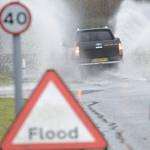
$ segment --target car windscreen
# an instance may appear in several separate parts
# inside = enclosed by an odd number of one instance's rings
[[[113,40],[113,36],[109,30],[108,31],[106,30],[104,31],[91,31],[81,32],[78,34],[78,38],[79,42],[84,42],[97,41],[112,40]]]

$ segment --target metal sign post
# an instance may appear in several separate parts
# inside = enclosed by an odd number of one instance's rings
[[[21,39],[20,35],[13,35],[13,55],[14,73],[15,89],[15,100],[16,98],[15,109],[17,115],[21,110],[23,106],[24,103],[22,91],[22,62],[21,47]]]
[[[20,34],[26,31],[30,25],[31,23],[31,16],[30,12],[27,7],[22,4],[19,2],[13,2],[4,6],[0,14],[0,22],[3,29],[5,31],[8,33],[13,35],[13,65],[14,73],[15,91],[15,105],[16,115],[20,112],[24,104],[23,96],[22,91],[22,63],[21,44],[21,38]]]

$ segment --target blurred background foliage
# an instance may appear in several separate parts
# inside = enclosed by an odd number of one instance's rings
[[[70,6],[71,9],[75,12],[78,19],[79,25],[79,27],[94,27],[105,26],[108,22],[109,18],[113,16],[119,7],[122,1],[123,0],[65,0]]]
[[[73,11],[75,12],[78,20],[78,26],[82,28],[89,27],[96,27],[108,25],[108,20],[110,20],[115,14],[119,8],[120,5],[122,1],[126,1],[124,0],[63,0],[66,1],[72,10]],[[141,2],[144,1],[150,1],[148,0],[134,0],[137,1]]]

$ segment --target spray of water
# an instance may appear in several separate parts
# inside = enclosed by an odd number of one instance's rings
[[[149,40],[150,30],[150,18],[149,20],[150,14],[150,3],[142,2],[137,2],[133,0],[124,0],[120,7],[119,11],[117,13],[115,18],[116,20],[116,24],[115,31],[117,36],[120,37],[123,42],[124,46],[124,62],[122,66],[121,65],[121,70],[125,72],[129,75],[137,78],[142,77],[146,78],[149,76],[150,72],[150,44]]]
[[[69,41],[70,38],[73,38],[72,31],[76,29],[77,27],[77,21],[74,13],[70,5],[64,0],[43,0],[45,1],[37,0],[19,0],[26,5],[27,5],[31,12],[32,16],[32,25],[29,30],[22,35],[22,48],[23,58],[26,65],[26,69],[25,76],[32,76],[32,78],[35,78],[35,76],[40,77],[43,72],[48,69],[54,69],[62,73],[65,72],[65,71],[68,66],[68,60],[67,54],[69,50],[68,48],[62,46],[63,41]],[[12,47],[11,36],[6,34],[1,29],[1,36],[3,33],[3,38],[1,38],[1,44],[0,51],[5,52],[6,52],[6,55],[12,55]],[[7,2],[14,1],[12,0],[2,0],[0,3],[2,5],[6,4]],[[3,62],[6,63],[8,62]]]
[[[19,0],[23,3],[28,6],[31,12],[32,16],[32,25],[28,31],[21,35],[22,40],[22,44],[23,62],[25,65],[25,69],[24,76],[28,78],[40,78],[41,74],[48,69],[54,69],[59,72],[65,76],[70,73],[70,76],[74,75],[73,71],[75,67],[69,64],[71,59],[68,56],[70,49],[62,46],[63,41],[73,41],[74,35],[73,34],[76,30],[78,25],[78,21],[76,13],[74,10],[73,6],[69,5],[68,1],[64,0],[43,0],[45,1],[37,0]],[[7,34],[1,29],[0,30],[2,37],[0,37],[1,43],[0,48],[0,52],[5,53],[6,57],[12,58],[12,41],[11,36]],[[12,66],[11,60],[7,62],[2,58],[2,62],[4,63],[3,68],[6,68],[6,66]],[[14,0],[2,0],[0,2],[1,6]],[[70,44],[72,47],[73,45],[71,42]]]
[[[67,66],[66,61],[67,58],[66,55],[68,49],[64,48],[61,44],[62,43],[64,39],[68,39],[69,31],[76,27],[75,26],[74,22],[76,22],[75,17],[71,10],[65,1],[55,0],[50,0],[52,1],[47,0],[43,1],[39,0],[32,0],[28,1],[24,0],[23,2],[27,5],[28,5],[31,11],[32,11],[33,19],[32,26],[30,30],[24,37],[24,45],[23,43],[24,48],[23,48],[28,54],[28,51],[31,55],[32,53],[36,55],[38,59],[38,71],[42,72],[46,70],[47,69],[52,68],[62,72],[64,71],[66,66]]]

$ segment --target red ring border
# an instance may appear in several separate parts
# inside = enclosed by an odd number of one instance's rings
[[[14,35],[18,35],[24,32],[30,27],[32,20],[31,13],[29,9],[23,4],[19,2],[11,2],[5,5],[4,6],[1,11],[0,14],[0,24],[3,30],[8,33]],[[2,14],[7,7],[12,5],[18,5],[22,7],[28,12],[29,16],[29,22],[27,26],[25,26],[27,27],[22,30],[18,32],[12,32],[6,29],[3,24],[2,21]]]

